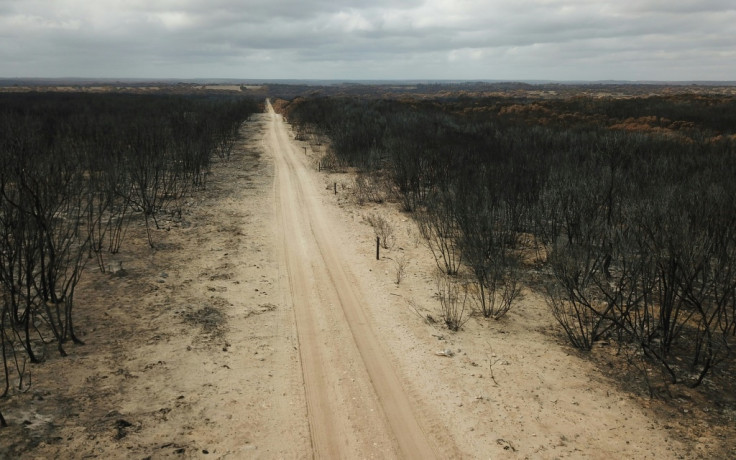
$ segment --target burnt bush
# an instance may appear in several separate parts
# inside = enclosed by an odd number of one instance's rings
[[[161,96],[17,93],[0,95],[0,293],[0,345],[5,383],[4,395],[8,394],[12,375],[22,386],[29,382],[26,361],[33,363],[43,360],[47,345],[54,344],[60,354],[66,355],[65,346],[70,342],[81,344],[74,327],[75,290],[89,260],[95,259],[100,269],[105,270],[104,252],[119,252],[129,219],[137,213],[143,216],[148,230],[150,245],[154,244],[150,230],[161,213],[181,213],[181,199],[203,184],[213,156],[227,158],[242,121],[259,108],[251,100],[213,99]]]
[[[736,141],[733,136],[734,98],[702,95],[678,95],[621,99],[567,98],[540,100],[510,97],[383,100],[375,98],[311,98],[294,100],[286,109],[292,121],[331,136],[335,156],[367,173],[390,178],[403,210],[413,213],[442,273],[471,278],[474,285],[467,289],[485,316],[498,318],[516,303],[526,268],[520,240],[531,234],[544,265],[535,269],[543,281],[538,287],[572,345],[587,351],[602,339],[639,352],[649,364],[659,365],[670,382],[695,386],[732,357],[731,348],[736,331],[736,184]]]

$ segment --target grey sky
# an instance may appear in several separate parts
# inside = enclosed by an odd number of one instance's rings
[[[663,80],[736,80],[736,2],[732,0],[523,0],[511,1],[475,0],[77,0],[0,0],[0,77],[261,78],[356,79],[448,79]]]

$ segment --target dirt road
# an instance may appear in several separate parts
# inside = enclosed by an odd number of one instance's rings
[[[406,458],[435,458],[435,449],[427,438],[408,397],[374,331],[366,314],[365,297],[358,280],[350,273],[349,264],[339,249],[332,244],[331,223],[321,209],[315,185],[306,171],[306,163],[290,140],[282,119],[269,104],[268,109],[271,119],[265,142],[275,159],[276,171],[275,189],[278,225],[277,231],[283,241],[281,257],[288,288],[286,303],[293,305],[297,326],[302,369],[305,382],[310,429],[315,456],[329,458],[352,458],[373,453],[382,458],[399,455]]]

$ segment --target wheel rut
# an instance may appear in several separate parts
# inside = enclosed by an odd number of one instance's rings
[[[267,101],[267,108],[271,118],[264,144],[274,157],[276,168],[274,191],[279,236],[282,243],[281,252],[282,279],[285,301],[292,305],[296,321],[314,457],[322,458],[438,458],[437,449],[427,435],[427,428],[422,423],[372,325],[367,312],[366,301],[344,255],[335,244],[331,231],[334,226],[322,207],[316,186],[309,175],[306,164],[299,158],[282,119]]]

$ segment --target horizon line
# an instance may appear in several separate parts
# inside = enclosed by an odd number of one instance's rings
[[[430,84],[434,83],[451,84],[473,83],[484,84],[514,83],[533,84],[621,84],[644,85],[717,85],[732,86],[736,85],[736,80],[637,80],[615,79],[585,80],[527,79],[454,79],[408,78],[368,79],[346,78],[241,78],[220,77],[214,78],[198,77],[188,78],[166,77],[90,77],[70,76],[68,77],[0,77],[0,82],[16,81],[21,82],[59,82],[72,81],[88,83],[132,82],[195,83],[199,84],[208,83],[235,83],[239,82],[258,83],[312,83],[321,82],[333,84],[338,83],[351,83],[362,84],[381,83],[404,84]]]

